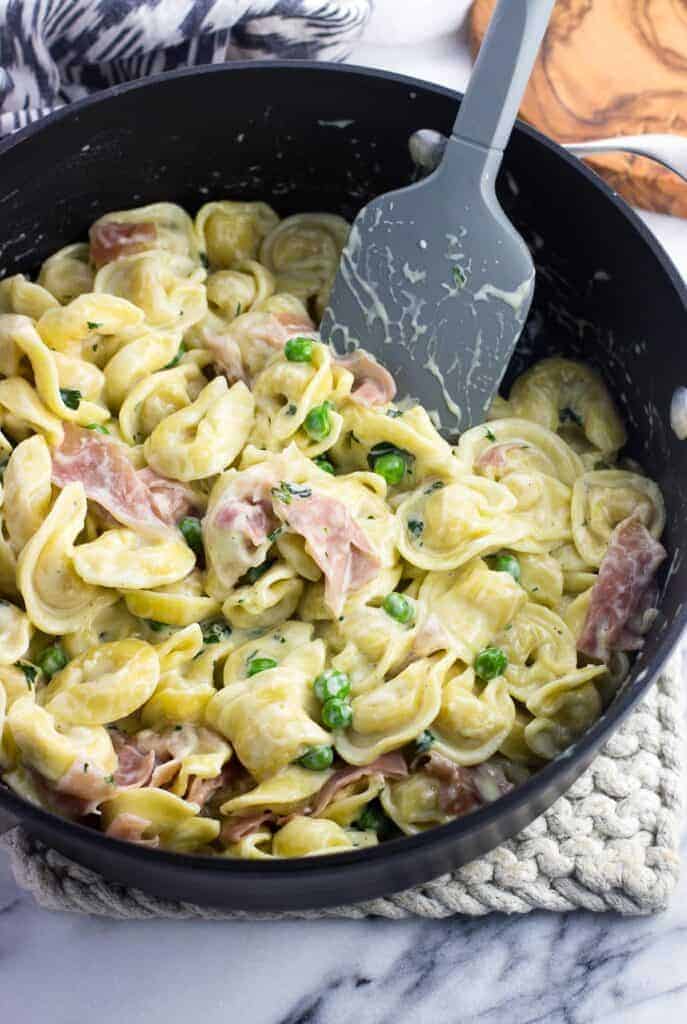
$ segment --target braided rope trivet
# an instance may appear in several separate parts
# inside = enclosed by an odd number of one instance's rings
[[[680,673],[675,662],[573,787],[546,812],[521,833],[481,859],[416,889],[350,906],[292,914],[256,914],[213,910],[188,903],[168,901],[111,883],[30,838],[20,827],[12,830],[0,841],[9,854],[17,884],[31,892],[42,907],[121,918],[165,918],[246,919],[285,917],[379,917],[398,919],[413,915],[439,919],[457,913],[479,916],[493,911],[523,913],[537,909],[567,911],[580,908],[637,915],[664,909],[676,884],[679,870],[678,848],[682,797],[682,719]]]

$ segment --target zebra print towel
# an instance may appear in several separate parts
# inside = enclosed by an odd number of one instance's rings
[[[369,16],[373,0],[0,0],[0,135],[11,132],[63,105],[109,86],[184,66],[216,63],[224,60],[262,58],[341,60],[347,55]]]

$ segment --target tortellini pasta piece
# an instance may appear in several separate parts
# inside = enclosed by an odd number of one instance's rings
[[[552,681],[538,690],[527,702],[527,708],[535,718],[524,728],[525,741],[535,754],[544,759],[551,759],[561,753],[583,733],[600,716],[602,708],[600,695],[592,680],[604,674],[606,670],[604,666],[588,666]]]
[[[241,762],[258,781],[265,780],[296,760],[311,746],[330,744],[330,735],[310,717],[305,707],[311,678],[298,668],[282,663],[277,668],[264,670],[252,678],[227,686],[211,699],[206,710],[206,722],[231,742]]]
[[[195,564],[195,556],[192,550],[179,538],[170,532],[156,536],[139,534],[125,528],[108,530],[95,540],[74,548],[72,554],[74,568],[81,579],[92,585],[124,590],[135,589],[150,589],[178,582],[190,573]]]
[[[354,824],[369,803],[379,797],[385,786],[384,775],[374,773],[351,783],[338,792],[335,798],[325,809],[315,816],[334,821],[342,827],[347,828]]]
[[[142,444],[162,421],[174,413],[191,404],[198,396],[208,382],[195,363],[183,363],[176,367],[159,371],[136,384],[122,403],[119,413],[119,425],[123,439],[130,445]]]
[[[144,445],[144,453],[148,463],[162,475],[182,481],[202,479],[221,472],[231,465],[245,444],[253,423],[254,407],[253,396],[244,383],[239,381],[229,389],[224,377],[217,377],[204,388],[193,403],[167,417],[158,424]]]
[[[7,726],[25,764],[33,768],[52,783],[57,783],[75,763],[85,765],[84,772],[97,769],[105,776],[110,775],[117,769],[117,759],[108,731],[101,726],[89,727],[58,723],[46,709],[36,704],[33,696],[24,696],[14,701],[6,715]]]
[[[125,718],[141,707],[154,691],[158,681],[160,670],[158,657],[153,647],[142,640],[127,639],[100,645],[81,654],[55,675],[41,695],[43,706],[60,722],[75,725],[99,725]]]
[[[32,632],[30,620],[22,610],[9,602],[0,599],[0,665],[11,665],[25,656],[28,650]]]
[[[22,274],[17,274],[0,281],[0,314],[6,313],[24,315],[36,321],[46,310],[59,305],[58,299],[39,283],[32,283]]]
[[[37,322],[37,330],[42,340],[49,348],[68,355],[80,356],[88,351],[88,343],[96,345],[99,335],[113,335],[140,325],[144,318],[144,313],[138,306],[124,298],[113,295],[106,295],[89,292],[78,296],[66,305],[47,310]]]
[[[442,809],[440,795],[440,782],[422,771],[412,774],[406,778],[388,783],[381,795],[381,803],[386,813],[402,832],[409,836],[449,822],[453,817]]]
[[[479,476],[467,475],[442,488],[420,488],[410,494],[401,504],[397,513],[400,530],[398,546],[403,557],[413,565],[426,570],[445,570],[458,568],[476,556],[493,553],[503,548],[514,547],[528,534],[528,523],[512,515],[517,505],[517,500],[510,490],[502,484]]]
[[[37,283],[51,293],[59,303],[65,305],[83,293],[91,292],[93,288],[94,272],[90,264],[88,243],[74,243],[59,250],[42,263]]]
[[[191,259],[162,250],[151,250],[136,254],[122,257],[102,267],[96,275],[94,287],[96,293],[106,293],[129,301],[143,313],[148,324],[156,327],[182,331],[201,320],[207,314],[207,303],[203,281],[205,274]]]
[[[149,330],[125,344],[113,355],[104,368],[105,386],[105,394],[109,408],[118,410],[137,383],[144,380],[150,380],[149,375],[163,368],[172,361],[177,354],[181,341],[181,334],[175,331]]]
[[[532,420],[553,431],[558,430],[560,425],[571,421],[579,426],[590,443],[602,453],[614,452],[623,447],[626,441],[625,429],[603,381],[597,372],[585,364],[560,357],[553,357],[539,362],[516,380],[510,392],[508,403],[515,416]]]
[[[273,209],[264,202],[246,202],[222,201],[206,203],[199,210],[195,220],[195,227],[199,245],[206,252],[210,266],[218,268],[228,268],[244,260],[256,258],[262,241],[280,221]]]
[[[255,259],[238,260],[233,269],[219,270],[209,275],[206,284],[207,296],[210,309],[218,313],[225,321],[230,322],[238,316],[249,311],[269,298],[275,292],[275,280],[270,271]]]
[[[573,490],[572,503],[572,525],[574,542],[580,556],[591,566],[598,567],[601,563],[614,527],[631,515],[638,515],[651,534],[657,539],[661,536],[665,523],[665,507],[661,491],[654,482],[646,477],[622,470],[603,470],[588,472],[578,479]]]
[[[276,277],[277,289],[294,295],[304,300],[314,298],[317,315],[322,315],[338,267],[340,255],[348,237],[350,226],[344,219],[336,215],[320,213],[304,213],[290,216],[280,222],[263,241],[260,251],[260,259]]]
[[[39,435],[33,435],[23,441],[14,449],[5,469],[3,505],[7,531],[15,552],[20,552],[29,539],[37,532],[49,511],[52,495],[51,477],[52,465],[50,453],[44,438]]]
[[[136,616],[177,627],[184,627],[211,617],[219,611],[219,602],[203,593],[203,581],[200,573],[195,570],[178,582],[153,590],[145,589],[129,590],[124,593],[127,609]]]
[[[198,245],[192,219],[182,207],[170,202],[158,202],[152,204],[121,211],[109,212],[95,221],[91,228],[91,234],[97,234],[98,227],[109,223],[124,224],[144,224],[154,227],[154,233],[149,244],[141,243],[146,249],[159,249],[195,260],[198,260]]]
[[[519,700],[527,701],[531,695],[548,682],[573,672],[578,664],[574,637],[560,616],[551,610],[530,601],[514,617],[510,629],[504,629],[497,639],[496,644],[503,649],[509,662],[504,673],[511,694]]]
[[[437,621],[440,628],[447,636],[449,648],[464,662],[470,664],[478,653],[491,642],[498,633],[512,623],[527,601],[525,592],[509,574],[490,570],[484,560],[476,559],[458,572],[429,573],[420,586],[419,597],[421,607],[429,609],[428,616]]]
[[[17,582],[30,620],[38,628],[47,634],[60,635],[77,630],[84,620],[98,609],[115,602],[116,596],[84,580],[75,568],[73,559],[75,554],[74,542],[84,526],[88,506],[82,484],[74,483],[66,486],[59,494],[49,514],[40,527],[23,548],[17,562]]]
[[[507,681],[502,677],[491,680],[481,691],[476,682],[474,670],[463,668],[447,679],[443,688],[440,711],[432,726],[436,749],[442,754],[461,765],[476,765],[490,758],[499,748],[511,731],[515,718],[515,705],[509,694]]]
[[[0,380],[0,415],[4,420],[4,425],[8,432],[20,439],[27,439],[31,430],[44,435],[49,444],[57,447],[63,442],[64,434],[61,420],[45,406],[32,386],[20,376]]]
[[[498,480],[510,473],[544,474],[553,477],[570,487],[584,471],[584,465],[579,457],[553,429],[529,420],[509,417],[491,421],[488,426],[477,426],[467,431],[461,436],[456,452],[458,460],[467,471],[483,475]]]
[[[446,669],[446,662],[436,658],[415,660],[394,678],[354,698],[352,702],[353,720],[350,728],[335,735],[335,745],[340,755],[351,765],[368,765],[384,753],[404,745],[427,729],[440,711],[442,684]]]
[[[125,602],[121,600],[104,606],[93,606],[85,616],[77,629],[64,635],[61,642],[70,658],[74,658],[101,643],[107,643],[132,637],[142,638],[143,622],[128,612]]]
[[[277,857],[306,857],[326,854],[339,851],[372,846],[378,843],[376,832],[350,829],[344,829],[333,821],[302,816],[295,816],[274,834],[272,845],[273,855]]]
[[[261,627],[270,628],[290,618],[297,606],[303,590],[303,582],[292,568],[282,562],[277,562],[254,582],[236,587],[222,605],[223,614],[230,624],[235,627],[245,629]]]
[[[91,423],[101,423],[110,418],[108,410],[97,404],[80,397],[75,405],[67,402],[60,386],[61,383],[55,358],[52,352],[43,341],[28,317],[4,315],[0,319],[0,334],[10,338],[15,345],[24,352],[31,364],[37,392],[45,406],[55,415],[62,419],[82,424]]]
[[[296,765],[288,765],[279,773],[267,779],[246,792],[231,798],[220,806],[220,813],[224,816],[245,815],[264,810],[270,810],[279,815],[286,815],[293,812],[317,793],[332,775],[333,771],[313,772]]]
[[[154,788],[143,788],[124,791],[103,803],[101,810],[104,825],[106,829],[121,815],[128,814],[148,823],[143,832],[144,839],[158,839],[160,847],[169,850],[184,853],[196,852],[199,848],[211,843],[218,837],[220,828],[219,821],[198,815],[198,807],[165,790]]]

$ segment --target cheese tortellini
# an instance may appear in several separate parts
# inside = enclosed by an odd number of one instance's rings
[[[321,341],[317,329],[350,228],[340,216],[311,212],[282,217],[265,201],[207,201],[194,217],[173,202],[160,202],[102,214],[82,239],[46,259],[35,282],[19,273],[0,281],[0,779],[27,799],[121,840],[173,851],[246,859],[303,858],[364,849],[393,836],[440,826],[496,798],[573,744],[604,710],[654,618],[651,572],[666,518],[659,486],[619,455],[627,437],[621,417],[599,373],[580,362],[555,356],[534,365],[494,402],[488,421],[449,443],[430,412],[408,399],[396,403],[394,378],[363,348],[341,357]],[[627,526],[646,548],[637,561],[617,544]],[[597,657],[593,629],[603,630],[610,657]]]

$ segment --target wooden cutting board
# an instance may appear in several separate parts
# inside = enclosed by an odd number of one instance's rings
[[[687,134],[687,0],[559,0],[521,108],[522,117],[560,143],[649,132]],[[670,172],[641,157],[615,154],[591,157],[588,162],[629,202],[650,210],[687,217],[687,184]],[[474,0],[469,23],[473,56],[479,50],[496,0]]]

